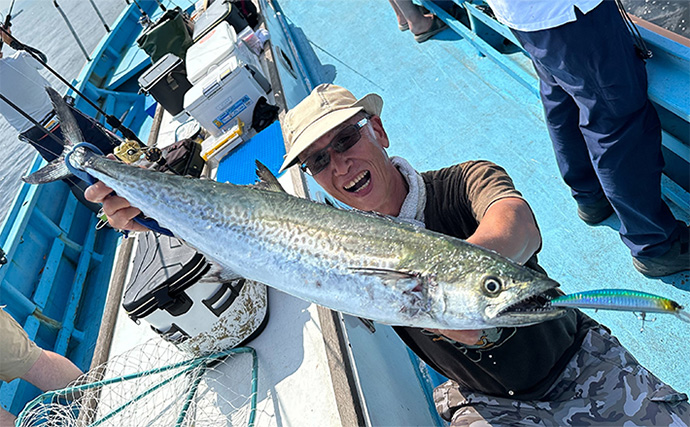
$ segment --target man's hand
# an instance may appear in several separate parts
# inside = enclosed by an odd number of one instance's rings
[[[102,203],[104,213],[107,215],[109,224],[116,229],[135,231],[149,231],[149,229],[134,221],[133,218],[142,213],[138,208],[132,207],[130,203],[125,199],[114,194],[113,190],[100,181],[86,188],[84,195],[86,199],[95,203]]]
[[[481,337],[483,330],[450,330],[430,329],[430,331],[439,334],[456,341],[466,345],[474,345],[478,342]]]
[[[11,34],[11,30],[10,32],[9,28],[4,28],[3,26],[4,30],[5,31],[0,30],[0,35],[2,39],[3,42],[9,46],[12,42],[12,38],[7,35],[6,33]]]

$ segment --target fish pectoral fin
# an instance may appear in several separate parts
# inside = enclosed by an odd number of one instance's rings
[[[425,274],[417,271],[401,270],[396,270],[380,268],[358,267],[350,267],[350,270],[369,275],[380,277],[385,285],[389,280],[392,285],[394,281],[400,287],[401,282],[405,282],[402,287],[402,294],[406,303],[400,307],[400,312],[408,316],[413,317],[417,316],[423,313],[429,313],[431,308],[429,293],[431,287],[433,287],[433,275]]]
[[[385,279],[399,280],[406,279],[416,279],[421,277],[421,274],[417,272],[401,270],[396,270],[380,268],[360,267],[349,267],[350,270],[368,275],[379,276]]]
[[[258,160],[255,160],[257,166],[256,173],[260,181],[253,185],[257,188],[276,192],[285,193],[284,189],[275,176],[265,165]]]
[[[426,287],[425,285],[428,281],[424,274],[415,271],[403,270],[396,270],[379,268],[359,267],[350,267],[350,270],[369,275],[380,277],[384,282],[389,281],[397,282],[402,281],[410,281],[410,288],[404,291],[406,293],[410,293],[423,292]]]

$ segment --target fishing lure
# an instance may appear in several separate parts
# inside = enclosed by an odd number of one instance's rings
[[[646,313],[661,313],[674,314],[683,321],[690,322],[690,315],[681,305],[674,301],[663,297],[647,293],[622,289],[605,289],[580,292],[562,296],[551,300],[550,304],[557,307],[572,307],[598,309],[640,312],[643,325],[646,318]]]

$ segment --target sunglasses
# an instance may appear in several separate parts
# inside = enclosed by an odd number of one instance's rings
[[[304,172],[312,176],[316,175],[322,171],[330,164],[331,158],[328,148],[332,148],[335,153],[343,153],[350,149],[360,140],[361,136],[360,129],[366,125],[369,121],[369,117],[366,117],[354,124],[349,125],[342,129],[332,140],[327,146],[313,154],[300,165],[300,169]]]

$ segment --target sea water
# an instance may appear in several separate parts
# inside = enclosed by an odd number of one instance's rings
[[[623,0],[623,3],[628,13],[632,14],[685,37],[690,39],[690,29],[688,25],[690,22],[690,0],[678,0],[674,1],[660,0]]]
[[[52,0],[15,0],[12,13],[15,17],[12,21],[12,34],[21,42],[42,51],[48,57],[48,65],[59,73],[69,82],[76,78],[86,62],[86,58]],[[0,116],[0,221],[4,222],[5,217],[16,194],[22,184],[21,177],[30,165],[35,155],[35,150],[29,145],[18,140],[16,131]],[[58,5],[67,17],[89,55],[106,33],[106,29],[89,1],[85,0],[57,0]],[[120,13],[127,5],[124,0],[94,0],[95,4],[109,27],[113,24]],[[40,72],[60,94],[66,93],[67,87],[48,71],[44,70]],[[12,0],[0,0],[0,18],[3,23]],[[14,50],[4,44],[2,53],[6,56],[14,54]]]
[[[77,77],[86,60],[84,55],[65,22],[51,0],[15,0],[12,15],[16,16],[12,22],[13,35],[22,42],[44,52],[48,58],[48,64],[70,82]],[[17,139],[17,132],[0,116],[0,222],[3,222],[13,200],[21,184],[21,176],[25,174],[35,155],[34,149]],[[638,15],[660,26],[690,38],[688,23],[690,19],[690,0],[667,1],[663,0],[622,0],[629,12]],[[92,6],[89,0],[57,0],[58,4],[69,20],[89,55],[105,34],[106,30]],[[93,0],[109,27],[114,21],[127,4],[124,0]],[[47,71],[41,72],[58,92],[64,93],[68,90],[57,78]],[[0,0],[0,18],[3,20],[13,0]],[[5,45],[2,52],[6,55],[11,55],[14,51]]]

